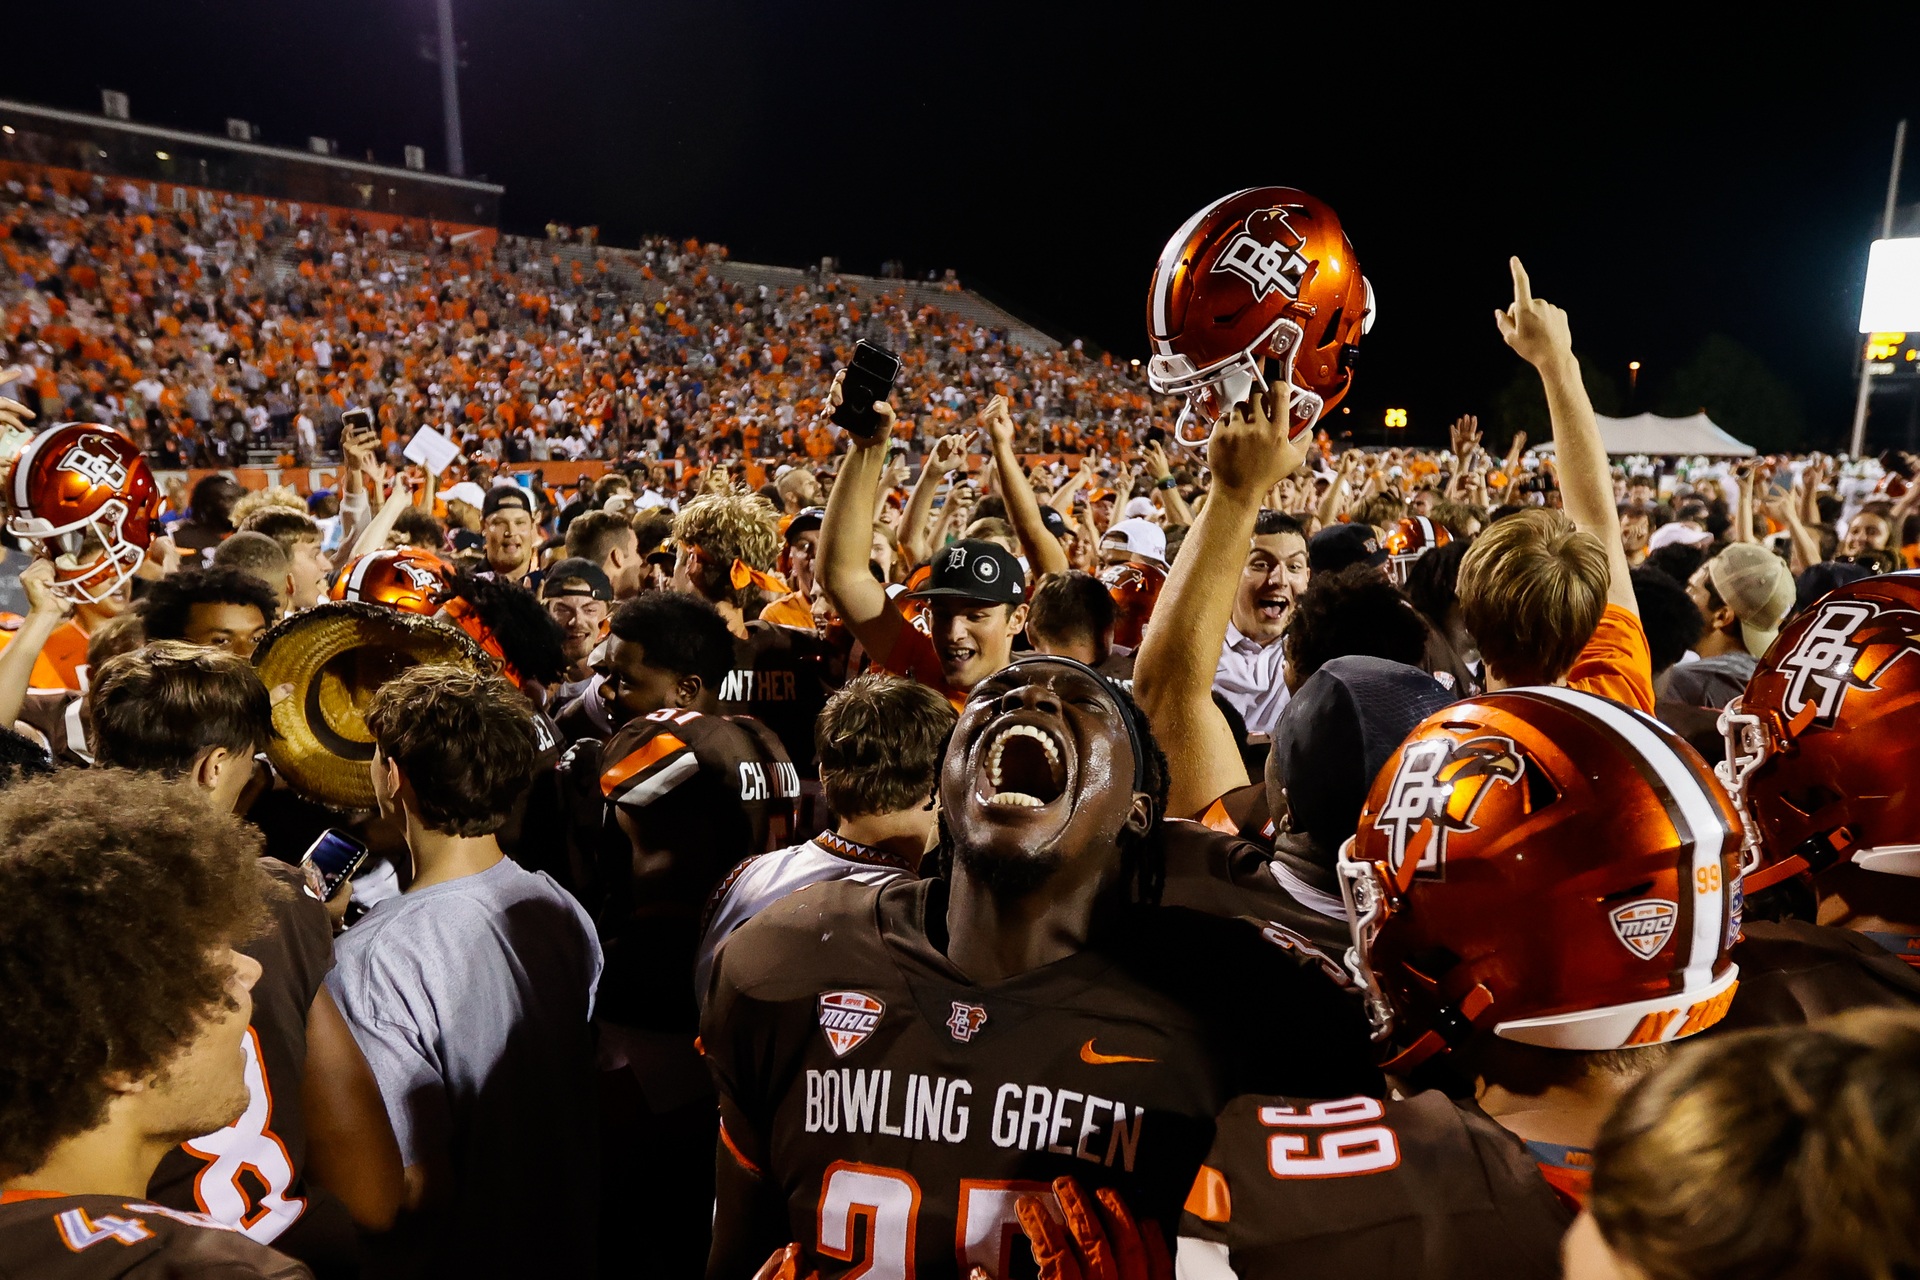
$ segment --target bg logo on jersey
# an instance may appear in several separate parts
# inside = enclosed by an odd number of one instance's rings
[[[818,1016],[820,1025],[836,1057],[843,1057],[866,1040],[872,1034],[885,1010],[884,1003],[876,998],[856,991],[835,991],[821,994],[818,1000]]]
[[[1416,874],[1432,876],[1442,873],[1447,835],[1474,831],[1473,815],[1495,782],[1511,785],[1522,777],[1524,767],[1511,739],[1488,736],[1459,742],[1443,737],[1418,739],[1405,745],[1385,802],[1373,825],[1388,836],[1389,867],[1397,881],[1410,857],[1417,860]]]

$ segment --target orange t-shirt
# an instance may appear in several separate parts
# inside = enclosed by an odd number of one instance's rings
[[[964,709],[970,691],[953,689],[945,679],[941,661],[930,637],[918,629],[903,614],[900,633],[891,651],[879,663],[889,672],[914,680],[939,692],[958,710]]]
[[[62,688],[78,692],[84,692],[89,637],[75,621],[68,620],[52,633],[36,659],[30,679],[30,688],[37,690],[57,690]],[[15,639],[16,632],[13,628],[0,629],[0,651]]]
[[[1567,687],[1609,698],[1650,715],[1655,706],[1649,645],[1639,617],[1616,604],[1608,604],[1596,629],[1567,675]]]
[[[814,630],[814,620],[808,600],[796,592],[779,598],[765,606],[760,615],[762,620],[779,625],[810,632]]]

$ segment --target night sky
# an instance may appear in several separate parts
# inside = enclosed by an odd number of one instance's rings
[[[1905,113],[1920,131],[1920,6],[1814,7],[1710,24],[1675,27],[1676,4],[1647,14],[1577,5],[1464,25],[1399,16],[1409,7],[975,4],[457,0],[468,170],[506,184],[506,229],[533,232],[550,219],[598,225],[611,245],[651,231],[725,242],[737,258],[801,265],[830,253],[858,272],[899,257],[917,272],[953,266],[964,281],[1055,332],[1083,335],[1122,357],[1145,356],[1144,293],[1159,246],[1192,210],[1234,188],[1271,183],[1304,187],[1339,210],[1380,299],[1380,321],[1364,345],[1349,423],[1376,429],[1385,405],[1408,407],[1416,440],[1439,441],[1453,413],[1483,410],[1515,370],[1490,317],[1510,297],[1505,255],[1521,254],[1540,294],[1570,309],[1577,349],[1622,378],[1628,359],[1642,360],[1641,404],[1709,333],[1731,334],[1795,389],[1814,437],[1843,433],[1853,408],[1850,363],[1867,243],[1877,231],[1895,120]],[[134,120],[219,133],[230,114],[257,122],[269,143],[302,146],[310,133],[339,138],[342,153],[398,163],[404,143],[425,144],[432,168],[444,165],[437,69],[417,52],[434,25],[431,0],[347,0],[297,5],[244,0],[177,0],[167,5],[15,6],[1,95],[96,111],[102,86],[130,93]],[[1911,143],[1906,200],[1920,199],[1920,135]]]

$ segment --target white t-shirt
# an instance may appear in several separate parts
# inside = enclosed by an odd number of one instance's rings
[[[904,864],[882,851],[847,840],[832,833],[825,833],[807,842],[744,860],[717,889],[695,965],[695,995],[704,1013],[708,986],[719,948],[733,932],[766,907],[793,892],[816,883],[846,880],[877,886],[913,874]]]

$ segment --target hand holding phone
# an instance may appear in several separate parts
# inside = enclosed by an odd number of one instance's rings
[[[369,849],[364,843],[346,832],[331,828],[322,832],[302,858],[301,868],[307,879],[310,890],[323,902],[330,901],[343,883],[359,870],[369,856]]]
[[[851,362],[836,380],[836,394],[830,396],[834,403],[831,419],[863,443],[868,443],[891,431],[892,412],[883,415],[876,405],[887,401],[901,364],[897,355],[862,339],[857,345]]]

